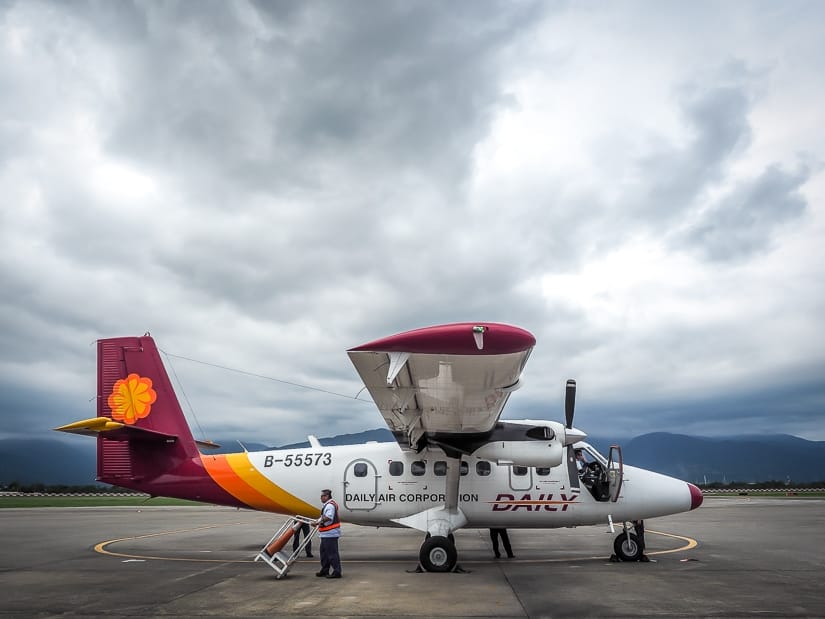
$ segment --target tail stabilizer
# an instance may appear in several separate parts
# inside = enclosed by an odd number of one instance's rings
[[[202,443],[206,447],[216,447],[215,443],[203,443],[194,440],[153,339],[148,334],[141,337],[125,337],[98,340],[97,417],[62,426],[55,430],[97,437],[97,480],[157,495],[172,496],[228,505],[244,506],[242,502],[228,493],[215,482],[205,469],[197,444]]]
[[[187,455],[196,455],[197,448],[154,341],[149,334],[141,337],[126,337],[98,340],[98,381],[97,406],[98,418],[107,417],[128,427],[176,437]]]

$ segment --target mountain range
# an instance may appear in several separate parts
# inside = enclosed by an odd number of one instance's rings
[[[810,441],[789,435],[746,435],[722,437],[703,437],[664,433],[651,433],[623,440],[589,436],[587,441],[607,456],[610,444],[621,443],[624,462],[696,483],[724,482],[757,482],[773,480],[801,483],[825,480],[825,441]],[[0,439],[0,487],[15,481],[21,484],[43,483],[47,485],[82,485],[94,483],[96,450],[95,441],[81,438],[71,443],[55,439]],[[393,441],[392,434],[386,429],[376,429],[319,439],[323,445],[357,444],[372,441]],[[241,450],[238,441],[225,441],[219,453]],[[259,443],[242,443],[249,452],[271,448]],[[308,442],[280,446],[294,448],[309,446]]]

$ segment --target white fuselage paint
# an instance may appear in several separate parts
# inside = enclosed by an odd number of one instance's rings
[[[248,453],[251,463],[272,482],[310,505],[318,504],[319,490],[329,487],[339,505],[342,521],[372,526],[401,526],[394,521],[444,504],[446,476],[436,474],[448,460],[441,449],[428,448],[420,453],[402,451],[396,443],[367,443],[367,444],[256,452]],[[492,462],[480,465],[482,471],[489,466],[489,475],[480,475],[477,463],[488,462],[465,456],[468,472],[460,477],[459,506],[467,519],[466,528],[510,527],[517,528],[547,528],[608,523],[608,517],[617,522],[661,516],[687,511],[691,506],[691,494],[687,482],[642,469],[625,465],[621,490],[617,502],[597,501],[582,484],[579,490],[571,487],[567,463],[542,471],[530,466],[525,475],[515,475],[513,467]],[[394,475],[391,469],[392,462],[403,464],[403,473]],[[421,461],[424,465],[424,473],[416,476],[413,471],[420,468]]]

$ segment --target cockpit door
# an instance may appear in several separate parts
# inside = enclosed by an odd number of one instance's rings
[[[623,476],[623,464],[621,447],[613,444],[610,448],[607,469],[609,497],[612,502],[616,502],[619,496],[622,484]]]

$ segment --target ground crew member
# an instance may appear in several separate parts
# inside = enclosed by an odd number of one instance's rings
[[[300,544],[301,535],[308,538],[310,534],[310,524],[303,522],[299,529],[294,532],[293,552],[297,551]],[[312,543],[310,538],[305,548],[306,557],[311,558],[315,555],[312,554]]]
[[[500,536],[506,553],[508,558],[514,558],[508,534],[506,528],[489,528],[490,535],[495,557],[500,559],[499,542],[498,537]]]
[[[341,534],[338,504],[332,498],[331,490],[325,489],[320,492],[323,504],[321,516],[318,521],[319,526],[321,570],[315,575],[319,577],[336,578],[342,577],[338,545],[338,541]]]

